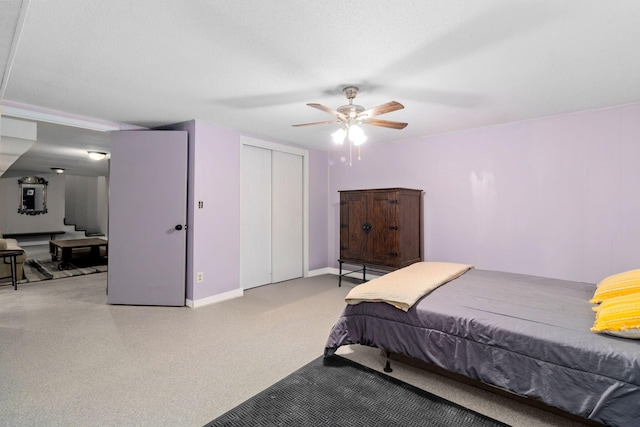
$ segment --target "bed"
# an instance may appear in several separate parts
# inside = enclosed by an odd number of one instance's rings
[[[325,349],[325,357],[331,357],[340,346],[355,344],[369,346],[411,357],[516,394],[537,400],[575,415],[611,426],[640,426],[640,341],[591,332],[594,321],[593,304],[588,303],[597,287],[592,284],[471,268],[458,277],[439,286],[405,310],[386,302],[362,302],[347,305],[331,331]],[[403,269],[384,276],[402,280]]]

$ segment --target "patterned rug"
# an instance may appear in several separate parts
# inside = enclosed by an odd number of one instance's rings
[[[23,265],[24,273],[26,278],[18,283],[27,283],[48,280],[98,273],[107,271],[107,258],[92,259],[88,257],[80,257],[73,259],[69,268],[62,270],[58,269],[58,261],[51,261],[51,259],[27,259]]]
[[[338,356],[326,359],[318,358],[282,380],[209,423],[204,427],[225,426],[385,426],[492,427],[509,427],[507,425],[391,377]]]

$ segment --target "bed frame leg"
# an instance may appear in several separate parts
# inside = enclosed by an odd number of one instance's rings
[[[391,368],[390,361],[390,351],[387,351],[386,354],[386,364],[383,370],[388,373],[392,372],[394,370]]]

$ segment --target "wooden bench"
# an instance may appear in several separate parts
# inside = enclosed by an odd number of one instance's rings
[[[3,237],[9,238],[30,237],[34,236],[45,235],[49,235],[51,240],[55,240],[55,236],[59,234],[65,234],[65,231],[39,231],[37,232],[12,233],[3,233]]]

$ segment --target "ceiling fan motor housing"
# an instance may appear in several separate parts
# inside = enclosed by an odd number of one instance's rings
[[[348,117],[355,118],[356,115],[366,110],[363,106],[352,104],[347,104],[349,105],[345,105],[338,107],[337,111],[347,116]]]
[[[346,97],[349,101],[351,103],[352,101],[356,96],[359,90],[359,88],[354,86],[348,86],[343,89],[343,92]]]

